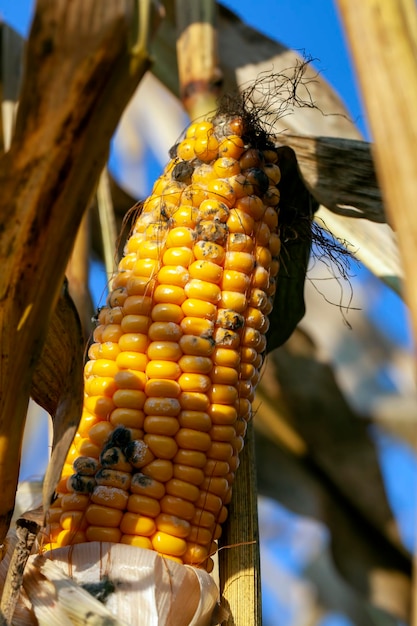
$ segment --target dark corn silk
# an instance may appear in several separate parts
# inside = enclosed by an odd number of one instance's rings
[[[47,528],[48,548],[88,541],[112,541],[150,549],[180,562],[210,569],[231,493],[264,357],[280,256],[279,218],[280,176],[276,150],[260,135],[252,132],[244,117],[221,114],[210,121],[195,122],[171,152],[172,159],[156,183],[135,224],[113,282],[107,305],[100,311],[85,371],[85,398],[82,418],[64,467]]]

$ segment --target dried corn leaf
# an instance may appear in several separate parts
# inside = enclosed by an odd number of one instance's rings
[[[64,286],[48,328],[47,336],[40,359],[37,364],[32,381],[32,398],[51,415],[53,422],[53,439],[51,456],[43,484],[43,499],[45,511],[49,507],[56,485],[59,480],[65,458],[76,431],[81,416],[83,393],[83,367],[84,341],[80,321],[75,307],[65,285]]]

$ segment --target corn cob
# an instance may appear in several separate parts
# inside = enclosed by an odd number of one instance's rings
[[[85,372],[85,401],[79,428],[69,451],[45,532],[49,548],[87,541],[119,542],[150,549],[180,562],[210,569],[227,510],[248,421],[252,416],[252,403],[266,349],[266,339],[279,265],[280,243],[278,217],[280,171],[275,150],[263,134],[250,133],[250,122],[241,115],[219,114],[211,120],[191,124],[183,140],[172,149],[171,160],[144,204],[127,243],[105,307],[100,310]]]

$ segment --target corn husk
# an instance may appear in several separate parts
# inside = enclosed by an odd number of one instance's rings
[[[218,589],[212,577],[204,571],[162,558],[155,552],[121,544],[91,542],[58,549],[41,556],[35,555],[30,558],[24,579],[24,588],[40,626],[65,626],[71,624],[130,626],[208,626],[213,623],[212,617],[217,605]]]

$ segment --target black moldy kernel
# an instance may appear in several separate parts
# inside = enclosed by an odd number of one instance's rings
[[[118,425],[113,431],[110,435],[107,443],[105,447],[118,447],[123,450],[130,443],[131,439],[131,433],[124,425]]]
[[[113,290],[109,295],[107,299],[107,306],[113,309],[116,307],[122,306],[127,296],[126,288],[120,287]]]
[[[132,440],[126,447],[124,451],[126,456],[126,460],[131,463],[135,467],[142,466],[146,454],[148,450],[148,446],[144,441],[140,440]]]
[[[179,147],[179,142],[176,143],[176,144],[169,149],[169,155],[170,159],[173,159],[177,157],[178,145]]]
[[[83,494],[91,494],[96,484],[95,478],[88,476],[84,476],[77,473],[70,476],[68,480],[68,487],[78,493]]]
[[[254,187],[254,194],[259,196],[263,196],[267,191],[270,185],[270,181],[267,175],[262,169],[258,168],[250,168],[243,171],[248,180]]]
[[[188,184],[191,182],[191,178],[194,168],[192,164],[188,161],[181,161],[176,164],[172,170],[171,175],[172,179],[176,181]]]
[[[127,460],[125,455],[122,450],[118,447],[109,447],[104,449],[100,455],[100,462],[102,466],[107,467],[113,467],[119,464],[119,463],[123,463]]]
[[[97,470],[99,465],[97,460],[92,457],[83,456],[75,459],[73,463],[73,467],[75,472],[80,475],[85,476],[94,476]]]
[[[153,482],[151,477],[139,472],[136,473],[132,475],[131,483],[134,487],[134,485],[142,487],[146,487],[150,485]]]

